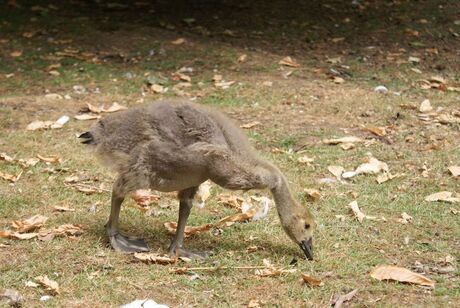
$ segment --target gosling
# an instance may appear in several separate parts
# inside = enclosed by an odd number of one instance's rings
[[[105,227],[112,247],[117,251],[128,253],[146,251],[150,250],[145,241],[122,234],[119,229],[119,216],[121,206],[127,194],[136,190],[148,188],[163,192],[178,191],[179,207],[179,214],[176,232],[168,249],[170,255],[200,258],[202,254],[190,252],[183,248],[184,232],[192,206],[192,201],[200,185],[208,179],[224,188],[233,190],[270,189],[275,201],[281,224],[286,233],[303,251],[307,259],[313,260],[312,239],[315,223],[313,216],[307,208],[299,204],[292,196],[286,179],[277,167],[259,157],[244,134],[230,119],[219,112],[210,108],[189,102],[160,101],[107,116],[99,121],[88,131],[78,136],[83,139],[82,143],[93,146],[98,156],[117,171],[118,175],[112,191],[110,216]]]

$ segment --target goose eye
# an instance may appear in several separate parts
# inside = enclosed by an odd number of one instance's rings
[[[305,223],[304,227],[305,229],[309,229],[310,228],[310,224],[306,223]]]

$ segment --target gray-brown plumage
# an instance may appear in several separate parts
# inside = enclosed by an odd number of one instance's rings
[[[169,253],[175,255],[196,256],[182,249],[186,222],[192,207],[192,200],[200,184],[208,179],[225,188],[235,190],[270,189],[274,197],[281,223],[288,236],[301,247],[308,259],[312,259],[312,235],[315,224],[312,216],[306,207],[300,205],[293,199],[286,180],[278,168],[258,157],[243,132],[221,113],[203,106],[187,102],[158,102],[110,115],[96,123],[89,131],[81,135],[85,143],[95,146],[96,152],[106,164],[113,166],[119,174],[113,188],[111,212],[106,228],[112,247],[116,250],[125,252],[146,251],[149,247],[141,240],[131,238],[121,234],[118,227],[120,207],[126,195],[134,190],[148,188],[163,192],[177,191],[180,202],[179,217],[177,231],[170,245]]]

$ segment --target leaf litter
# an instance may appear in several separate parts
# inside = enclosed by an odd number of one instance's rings
[[[375,279],[380,280],[390,280],[420,285],[429,287],[434,288],[436,284],[432,280],[420,274],[411,271],[405,268],[395,266],[381,265],[371,271],[370,276]]]
[[[42,275],[44,276],[39,276],[34,279],[48,292],[52,295],[56,295],[60,294],[59,284],[56,281],[49,279],[47,275]]]

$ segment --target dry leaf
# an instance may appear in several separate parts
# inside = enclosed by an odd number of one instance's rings
[[[62,212],[74,212],[75,210],[76,209],[60,206],[54,206],[53,211]]]
[[[344,168],[340,166],[328,166],[327,168],[329,172],[333,174],[338,180],[341,180],[342,174],[344,172]]]
[[[383,127],[369,126],[370,127],[366,127],[366,130],[380,137],[382,137],[386,135],[387,134],[386,129],[387,128]]]
[[[187,41],[183,38],[179,38],[173,41],[171,41],[171,44],[176,45],[180,45],[186,42]]]
[[[39,239],[39,240],[44,241],[49,241],[53,239],[56,237],[69,235],[70,236],[75,236],[80,235],[83,233],[84,225],[80,224],[64,224],[53,229],[47,230],[40,230],[39,235],[38,233]]]
[[[357,293],[359,289],[355,289],[350,292],[344,295],[337,294],[332,301],[331,305],[335,308],[339,308],[342,307],[343,303],[349,301],[353,299]]]
[[[102,109],[93,105],[89,103],[86,103],[87,107],[89,111],[97,114],[102,112]]]
[[[401,267],[393,266],[381,265],[374,269],[370,274],[371,277],[381,281],[384,280],[392,280],[426,286],[434,288],[435,284],[432,280],[422,275]]]
[[[295,61],[289,56],[286,57],[279,61],[279,64],[282,65],[292,67],[300,67],[300,64],[299,64]]]
[[[222,81],[218,82],[215,82],[214,85],[219,88],[226,89],[228,88],[236,82],[234,81]]]
[[[222,193],[217,197],[218,201],[219,204],[223,204],[226,206],[236,209],[239,211],[243,210],[242,209],[243,203],[245,203],[245,199],[241,197],[228,193]]]
[[[360,138],[352,136],[347,136],[345,137],[333,139],[324,139],[323,142],[324,144],[335,145],[343,143],[355,143],[364,142],[364,140]]]
[[[442,192],[435,193],[425,197],[425,201],[431,202],[440,201],[450,202],[451,203],[460,202],[460,197],[455,197],[451,196],[454,194],[452,192],[444,191],[440,191]]]
[[[73,117],[77,120],[83,121],[88,120],[100,119],[101,117],[102,116],[95,114],[86,113],[82,114],[76,115]]]
[[[243,54],[239,56],[237,61],[241,63],[246,61],[247,59],[247,55],[245,54]]]
[[[308,196],[309,196],[311,200],[316,201],[320,200],[321,198],[321,194],[318,190],[314,189],[304,189],[304,192],[306,192]]]
[[[356,170],[352,171],[344,172],[342,175],[343,178],[350,178],[360,174],[375,174],[381,172],[381,171],[388,172],[389,169],[387,164],[371,156],[367,158],[367,162],[358,166]]]
[[[26,240],[34,238],[38,236],[40,234],[36,233],[23,233],[7,231],[0,231],[0,238],[9,238],[13,239]]]
[[[210,224],[205,224],[205,225],[194,227],[190,226],[186,226],[184,231],[185,237],[187,237],[204,232],[205,232],[209,231],[212,227],[214,225]],[[167,222],[163,224],[170,234],[175,234],[177,229],[177,223],[175,222]]]
[[[45,276],[39,276],[35,278],[36,281],[45,288],[45,290],[49,292],[53,295],[56,295],[60,293],[59,288],[59,286],[57,282],[50,279],[49,279],[47,275],[43,275]]]
[[[50,128],[53,123],[54,125],[54,122],[50,121],[40,121],[36,120],[38,121],[34,121],[27,125],[26,130],[29,130],[34,131],[32,130],[46,129]]]
[[[61,163],[62,161],[62,159],[57,155],[51,155],[47,157],[43,156],[39,154],[37,154],[37,158],[38,158],[42,161],[50,163]]]
[[[460,166],[451,166],[449,167],[448,168],[448,169],[454,177],[456,177],[460,176]]]
[[[10,56],[15,58],[18,57],[22,56],[22,51],[14,51],[10,53]]]
[[[154,253],[134,253],[134,257],[137,259],[142,261],[146,263],[163,264],[161,265],[173,264],[177,262],[177,259],[166,255],[161,255]]]
[[[304,283],[307,284],[312,287],[315,287],[323,285],[322,281],[316,278],[309,276],[305,274],[301,274]]]
[[[418,57],[413,56],[409,56],[408,61],[412,63],[418,63],[420,62],[420,58]]]
[[[314,158],[311,158],[305,155],[306,156],[302,156],[297,159],[298,162],[308,164],[313,162],[314,160]]]
[[[16,175],[12,175],[8,173],[5,173],[0,171],[0,178],[4,178],[3,179],[11,182],[14,183],[19,180],[23,172],[23,170],[22,170]]]
[[[343,77],[336,76],[332,76],[331,78],[333,82],[337,84],[341,84],[345,82],[345,79],[341,78]]]
[[[139,205],[144,207],[148,206],[152,203],[154,202],[158,202],[160,200],[160,196],[152,193],[151,189],[138,189],[140,190],[136,190],[132,195],[131,193],[131,198]]]
[[[377,176],[376,180],[378,184],[381,184],[388,181],[398,177],[402,176],[402,174],[394,174],[394,175],[388,172],[385,172]]]
[[[196,206],[200,208],[203,208],[205,204],[205,201],[210,197],[211,193],[210,191],[211,187],[211,183],[210,181],[206,181],[200,185],[197,192],[195,196],[195,199],[198,200],[198,204]]]
[[[216,225],[221,226],[229,226],[233,224],[235,222],[244,222],[249,220],[253,218],[256,213],[256,209],[251,209],[243,213],[234,214],[234,215],[227,216],[221,219]]]
[[[354,148],[355,146],[355,144],[353,143],[343,143],[339,145],[341,146],[340,147],[344,150],[349,150]]]
[[[428,113],[432,111],[433,111],[433,107],[431,105],[430,101],[427,99],[425,99],[421,104],[419,108],[419,111],[422,113]]]
[[[119,112],[117,111],[127,110],[128,108],[119,104],[116,102],[114,102],[111,106],[106,109],[104,108],[102,108],[102,112],[108,113]]]
[[[456,215],[460,213],[460,211],[454,208],[451,208],[449,209],[452,214]]]
[[[397,220],[399,223],[406,224],[412,222],[413,218],[413,217],[404,212],[401,214],[401,218]]]
[[[262,124],[258,121],[255,121],[245,124],[240,125],[240,128],[247,129],[249,129]]]
[[[223,76],[219,74],[215,74],[212,79],[212,81],[217,82],[222,81],[223,77]]]
[[[350,207],[355,216],[358,220],[361,224],[362,222],[366,216],[359,208],[357,201],[352,201],[348,206]]]
[[[11,222],[12,227],[16,229],[17,232],[22,233],[32,231],[39,228],[43,226],[44,224],[48,219],[48,217],[40,215],[35,215],[27,219],[19,220],[15,220]]]

